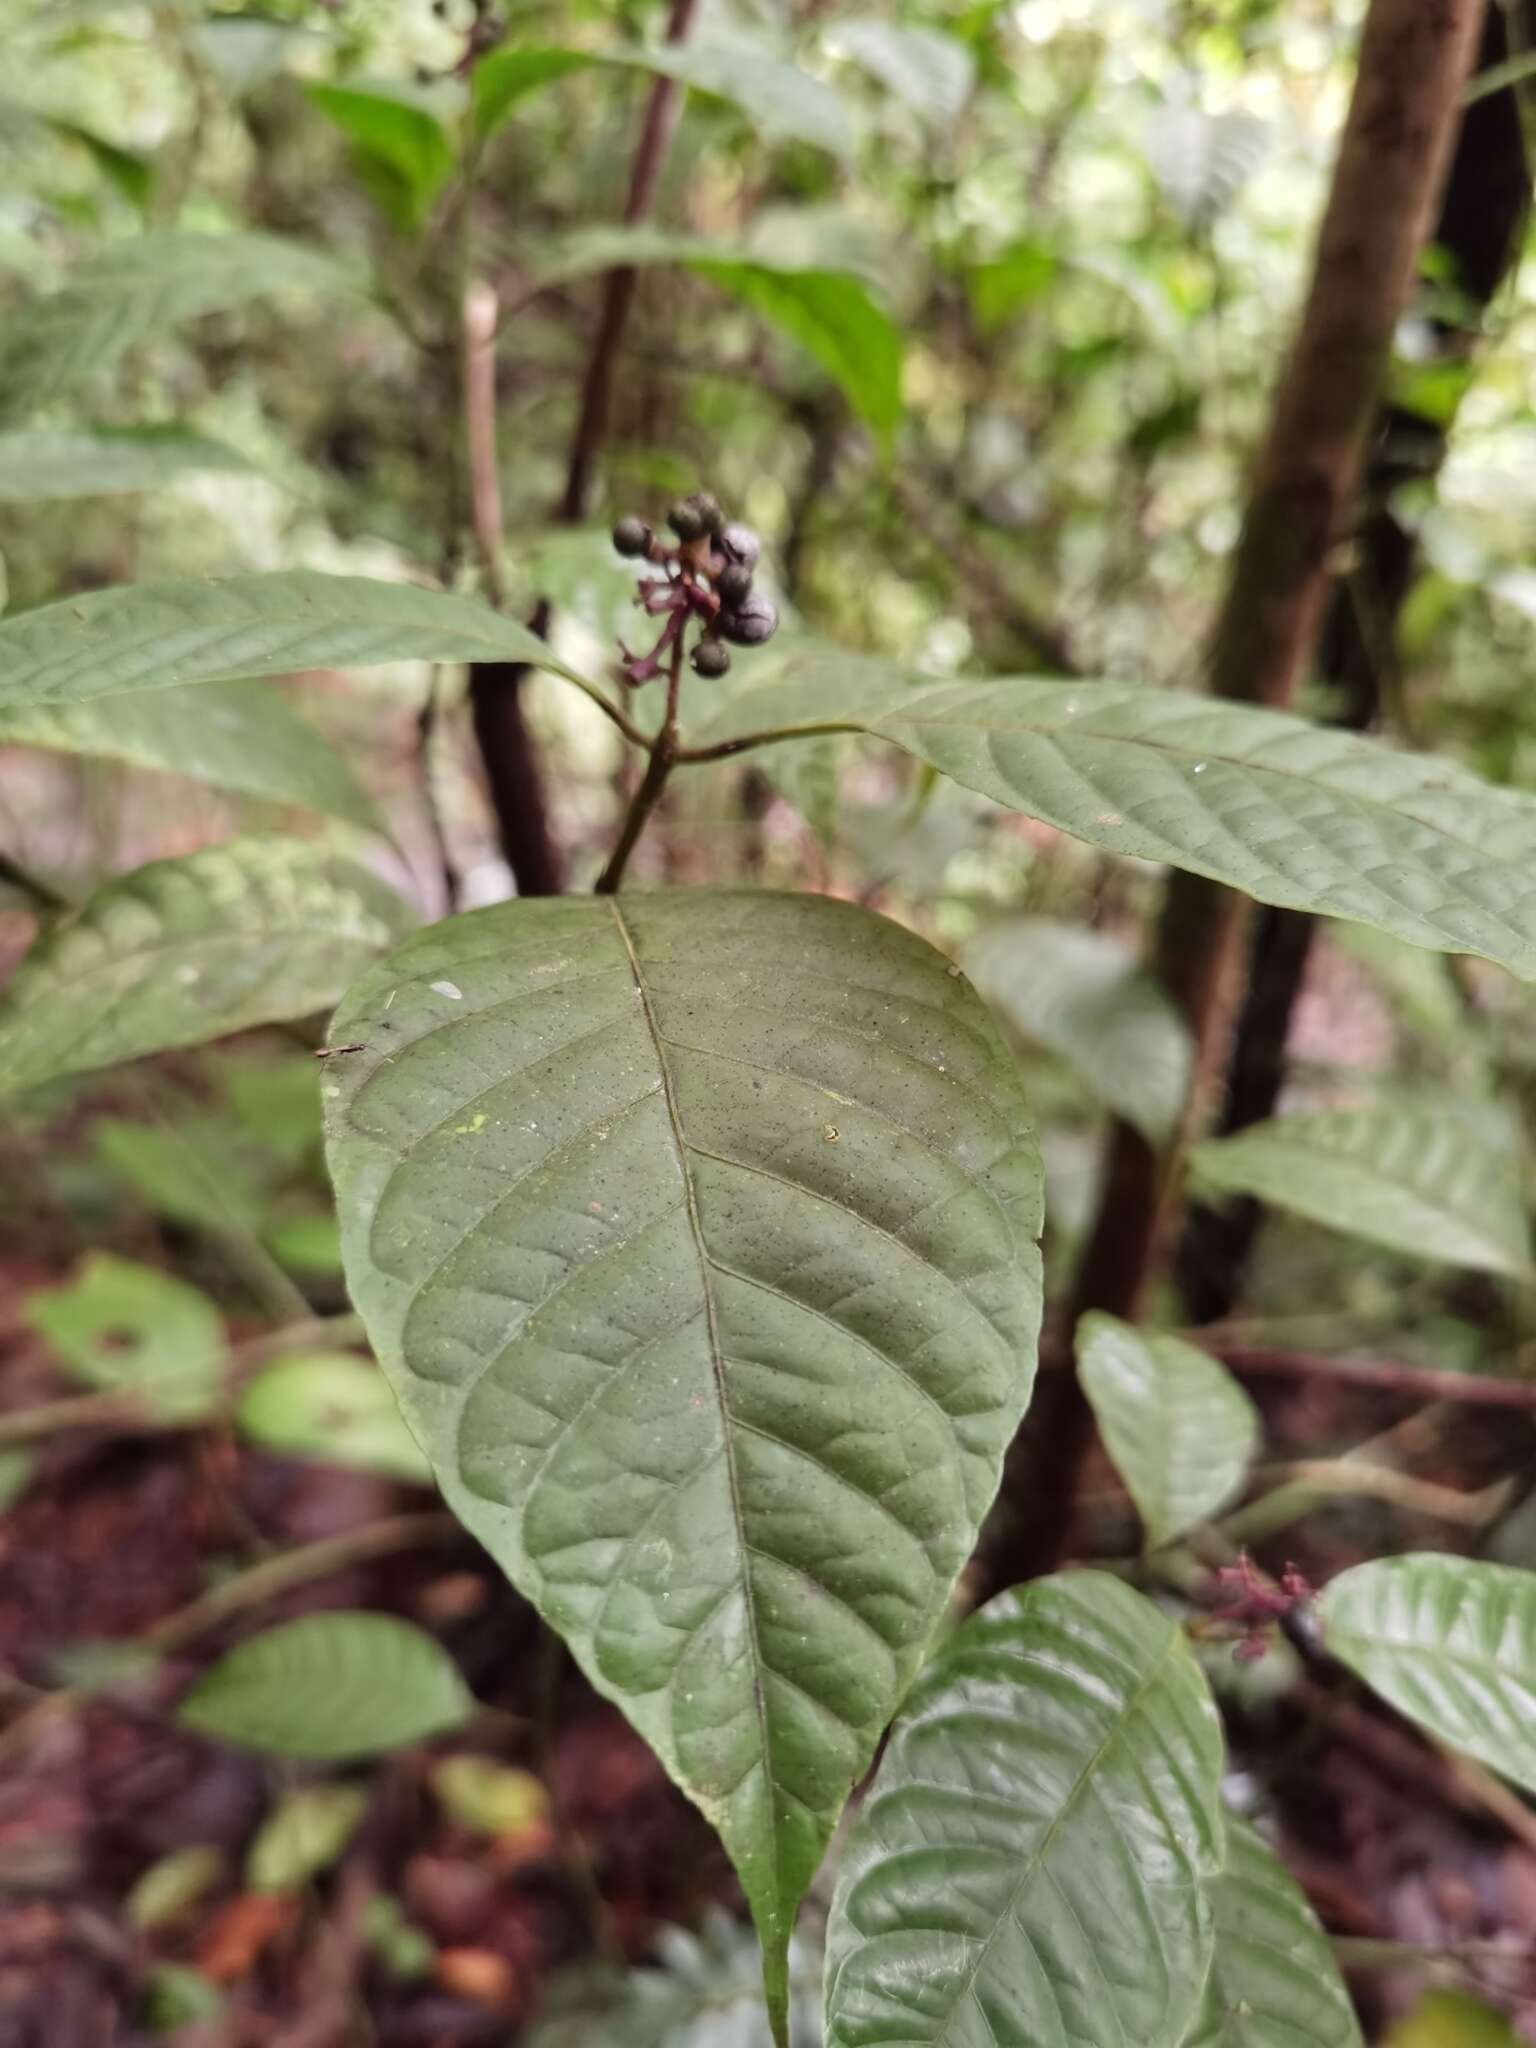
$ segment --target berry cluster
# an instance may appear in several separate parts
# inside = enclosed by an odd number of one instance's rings
[[[757,534],[747,526],[727,520],[716,498],[700,491],[672,505],[666,521],[677,541],[670,545],[633,514],[620,519],[613,530],[613,544],[620,554],[663,567],[666,577],[642,582],[636,599],[650,616],[667,616],[661,637],[648,655],[636,656],[621,644],[622,671],[632,686],[643,684],[664,671],[670,654],[693,619],[703,628],[692,652],[691,667],[700,676],[717,678],[726,674],[732,661],[726,642],[747,647],[768,641],[779,623],[773,602],[753,589],[753,575],[762,548]]]

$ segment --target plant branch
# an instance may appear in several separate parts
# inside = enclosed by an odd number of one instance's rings
[[[1184,1331],[1187,1340],[1210,1352],[1240,1376],[1269,1375],[1310,1377],[1352,1384],[1386,1394],[1425,1402],[1440,1401],[1470,1405],[1536,1411],[1536,1380],[1429,1370],[1377,1356],[1328,1355],[1271,1346],[1251,1346],[1225,1341],[1219,1328]]]
[[[617,842],[594,887],[594,894],[609,894],[617,892],[631,854],[662,795],[674,766],[681,757],[676,745],[684,642],[683,632],[678,632],[671,642],[666,709],[662,726],[651,743],[647,767],[631,802]]]

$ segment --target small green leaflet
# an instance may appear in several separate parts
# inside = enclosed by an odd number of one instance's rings
[[[253,836],[153,864],[102,885],[78,908],[45,927],[0,998],[0,1091],[12,1091],[174,1047],[202,1043],[253,1025],[312,1014],[333,1004],[352,977],[412,920],[408,906],[370,872],[313,841]]]
[[[393,1617],[372,1612],[328,1611],[269,1629],[232,1649],[198,1680],[179,1705],[178,1719],[202,1733],[274,1755],[304,1760],[337,1761],[381,1754],[464,1725],[475,1705],[456,1668],[431,1635]]]
[[[680,45],[620,46],[589,52],[513,44],[490,54],[477,66],[474,78],[475,123],[483,136],[496,132],[518,103],[534,91],[583,67],[608,66],[662,75],[736,105],[770,145],[801,141],[843,158],[851,153],[854,137],[846,110],[836,92],[791,64],[761,39],[726,29],[709,28]]]
[[[347,1353],[305,1352],[275,1360],[250,1381],[241,1398],[234,1417],[243,1436],[267,1449],[428,1485],[432,1483],[432,1466],[405,1424],[391,1387],[375,1364]]]
[[[1225,1506],[1242,1484],[1259,1439],[1259,1416],[1248,1396],[1219,1362],[1179,1338],[1143,1332],[1110,1315],[1092,1311],[1079,1320],[1076,1340],[1079,1376],[1109,1453],[1142,1518],[1149,1548],[1164,1544]]]
[[[18,430],[0,434],[0,503],[21,503],[155,490],[186,476],[211,472],[249,473],[251,466],[236,450],[214,440],[173,427],[146,427],[130,429],[59,430]]]
[[[1032,1382],[1039,1301],[1040,1164],[1014,1066],[977,996],[930,946],[884,919],[823,897],[711,890],[629,898],[525,900],[451,919],[416,935],[353,989],[336,1017],[327,1072],[328,1144],[352,1296],[449,1503],[566,1640],[598,1690],[616,1701],[724,1836],[763,1935],[770,2009],[783,2014],[789,1929],[841,1809],[918,1665],[984,1515]]]
[[[1108,1574],[1071,1571],[998,1596],[953,1633],[910,1692],[849,1838],[829,1921],[825,1992],[827,2048],[1039,2048],[1047,2041],[1179,2048],[1200,2006],[1212,1952],[1214,1924],[1205,1887],[1222,1868],[1221,1735],[1215,1708],[1178,1623]]]
[[[1360,2026],[1327,1939],[1301,1889],[1251,1825],[1229,1813],[1225,1816],[1226,1862],[1220,1875],[1206,1883],[1215,1914],[1216,1942],[1205,2008],[1183,2048],[1332,2048],[1364,2048]]]
[[[1415,1553],[1356,1566],[1331,1581],[1317,1608],[1327,1648],[1393,1706],[1444,1741],[1471,1754],[1531,1792],[1536,1792],[1536,1572],[1437,1553]]]
[[[1531,1274],[1530,1239],[1516,1148],[1491,1136],[1485,1126],[1453,1111],[1404,1101],[1385,1106],[1283,1116],[1193,1148],[1189,1165],[1199,1184],[1218,1193],[1250,1196],[1412,1257],[1451,1262],[1519,1277]]]
[[[259,1828],[247,1855],[246,1882],[256,1892],[282,1892],[300,1889],[339,1860],[363,1820],[369,1804],[369,1792],[362,1785],[316,1784],[295,1787],[285,1793]]]
[[[357,169],[396,225],[409,230],[419,230],[454,169],[454,148],[442,115],[448,111],[440,95],[399,84],[349,81],[345,84],[309,84],[305,88],[307,98],[351,140]]]
[[[221,1392],[226,1360],[225,1327],[216,1306],[198,1289],[168,1273],[103,1252],[89,1254],[68,1286],[33,1294],[26,1304],[25,1317],[72,1375],[95,1389],[142,1393],[147,1406],[170,1422],[192,1422],[211,1411]]]

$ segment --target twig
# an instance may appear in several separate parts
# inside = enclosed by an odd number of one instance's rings
[[[1536,1381],[1424,1369],[1378,1356],[1327,1355],[1279,1347],[1230,1344],[1222,1339],[1219,1328],[1185,1330],[1186,1339],[1209,1352],[1241,1376],[1251,1375],[1307,1377],[1346,1383],[1409,1399],[1517,1409],[1536,1409]]]
[[[1327,1497],[1361,1497],[1381,1500],[1408,1512],[1469,1529],[1479,1529],[1498,1515],[1509,1498],[1511,1483],[1507,1478],[1472,1493],[1424,1480],[1393,1468],[1349,1458],[1292,1461],[1261,1467],[1253,1475],[1254,1481],[1274,1489],[1222,1520],[1222,1533],[1236,1545],[1263,1541]]]
[[[671,643],[666,710],[663,722],[651,744],[646,769],[629,807],[618,840],[593,889],[596,894],[612,894],[618,890],[630,856],[646,824],[658,803],[678,758],[677,734],[684,639],[680,631]]]

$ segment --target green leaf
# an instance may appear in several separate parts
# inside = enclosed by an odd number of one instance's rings
[[[884,736],[964,785],[1110,852],[1163,862],[1210,876],[1264,901],[1371,924],[1432,950],[1479,953],[1536,980],[1536,803],[1523,794],[1489,787],[1444,758],[1410,754],[1280,713],[1150,687],[1023,678],[939,684],[889,663],[839,661],[817,650],[782,663],[772,681],[737,693],[703,729],[710,743],[782,726],[801,731],[852,729]]]
[[[258,1024],[309,1015],[331,1005],[356,973],[394,938],[410,918],[406,905],[368,871],[313,842],[253,836],[153,864],[102,885],[77,909],[44,928],[0,1000],[0,1091],[28,1088],[65,1074],[87,1071],[178,1046],[199,1044]]]
[[[1415,1553],[1356,1566],[1331,1581],[1320,1599],[1319,1612],[1327,1648],[1405,1716],[1536,1793],[1536,1573],[1437,1553]]]
[[[414,230],[422,225],[454,169],[454,150],[446,128],[428,95],[399,84],[308,84],[305,89],[308,99],[349,138],[360,166],[382,174],[386,209],[398,225]]]
[[[36,1463],[35,1454],[24,1445],[0,1449],[0,1514],[6,1513],[17,1504],[29,1484],[34,1472]]]
[[[416,936],[355,988],[336,1019],[335,1042],[368,1048],[327,1062],[329,1140],[352,1294],[451,1505],[570,1644],[597,1690],[616,1701],[723,1835],[764,1936],[771,2002],[781,2006],[788,1929],[841,1808],[918,1664],[997,1485],[1001,1457],[1028,1399],[1038,1315],[1039,1162],[1013,1064],[973,992],[926,943],[880,918],[822,897],[706,891],[641,898],[518,902],[452,919]]]
[[[316,1784],[297,1787],[285,1793],[256,1833],[247,1856],[246,1877],[249,1887],[256,1892],[283,1892],[301,1889],[340,1859],[367,1812],[370,1796],[363,1786],[343,1784]]]
[[[54,499],[68,499],[155,490],[188,475],[210,472],[250,473],[251,465],[232,447],[174,427],[144,427],[132,429],[20,430],[0,434],[0,503],[22,503]]]
[[[1190,1035],[1171,999],[1126,946],[1105,934],[1054,919],[1025,917],[1003,920],[988,927],[964,949],[963,966],[978,988],[1022,1035],[1049,1049],[1070,1065],[1096,1097],[1142,1131],[1155,1146],[1171,1136],[1187,1093],[1191,1059]]]
[[[857,63],[925,121],[941,128],[951,126],[963,110],[974,84],[975,65],[969,49],[954,37],[933,29],[901,25],[873,17],[862,19],[836,19],[830,38],[834,52]]]
[[[432,1484],[432,1467],[404,1422],[390,1385],[375,1365],[347,1353],[298,1353],[271,1363],[248,1384],[235,1413],[241,1433],[264,1448],[424,1484]]]
[[[888,438],[902,414],[902,341],[900,332],[860,278],[841,270],[802,266],[768,244],[761,249],[670,234],[656,229],[619,227],[588,230],[563,238],[544,253],[537,270],[542,285],[616,268],[682,265],[763,315],[809,352],[845,391],[853,405],[878,434]]]
[[[1252,1196],[1319,1223],[1409,1255],[1526,1277],[1530,1270],[1530,1241],[1516,1150],[1495,1140],[1486,1128],[1449,1110],[1402,1101],[1386,1106],[1283,1116],[1193,1148],[1190,1165],[1203,1186],[1222,1193]]]
[[[117,693],[403,660],[523,662],[570,676],[538,636],[478,603],[446,592],[379,580],[293,571],[215,579],[129,585],[88,593],[0,621],[0,711],[23,705],[74,702]]]
[[[131,1925],[144,1932],[153,1932],[171,1925],[184,1916],[221,1878],[225,1867],[222,1849],[210,1844],[197,1844],[175,1850],[157,1860],[137,1879],[124,1901],[124,1913]]]
[[[293,1273],[315,1277],[341,1278],[343,1270],[338,1222],[331,1211],[309,1209],[280,1216],[271,1223],[265,1233],[267,1247],[283,1266]]]
[[[142,2004],[145,2024],[156,2034],[175,2035],[182,2029],[219,2018],[225,2007],[225,1995],[212,1980],[192,1968],[177,1964],[161,1962],[152,1965],[145,1974]]]
[[[161,1215],[197,1230],[259,1232],[267,1206],[265,1163],[234,1121],[213,1113],[165,1126],[101,1117],[92,1131],[95,1153]]]
[[[461,1824],[492,1836],[515,1836],[548,1817],[549,1797],[540,1780],[531,1773],[482,1756],[460,1755],[441,1760],[431,1771],[432,1788],[450,1816]]]
[[[89,1254],[68,1286],[34,1294],[26,1304],[25,1317],[73,1376],[96,1389],[140,1392],[149,1406],[168,1421],[193,1422],[212,1410],[221,1391],[225,1362],[225,1332],[219,1312],[202,1291],[170,1275],[103,1251]]]
[[[168,772],[275,803],[296,804],[375,830],[380,824],[373,801],[359,785],[343,757],[287,704],[281,694],[261,683],[228,680],[161,690],[144,689],[102,700],[33,703],[0,712],[0,745],[28,745],[54,751],[120,760],[139,767]]]
[[[275,1057],[255,1057],[245,1054],[219,1062],[218,1083],[234,1114],[262,1146],[290,1167],[299,1167],[319,1158],[323,1137],[319,1062],[309,1053]]]
[[[1381,2048],[1521,2048],[1521,2043],[1506,2019],[1494,2009],[1458,1991],[1442,1990],[1427,1993],[1410,2014],[1392,2026],[1382,2038]]]
[[[154,194],[155,170],[150,159],[114,143],[81,124],[56,116],[46,116],[46,125],[57,135],[82,147],[104,177],[121,195],[142,212],[147,212]]]
[[[850,1836],[827,1931],[826,2048],[1030,2048],[1066,2042],[1177,2048],[1199,2008],[1212,1950],[1212,1916],[1203,1884],[1222,1867],[1221,1738],[1215,1709],[1178,1623],[1107,1574],[1073,1571],[1000,1595],[959,1628],[910,1693]]]
[[[679,45],[625,46],[589,52],[532,46],[509,46],[488,55],[477,67],[474,82],[474,115],[481,135],[491,135],[526,95],[582,67],[609,66],[663,75],[735,105],[770,146],[799,141],[841,157],[850,155],[854,140],[847,113],[836,92],[786,60],[760,38],[725,29],[707,29]]]
[[[1240,1488],[1259,1439],[1259,1415],[1248,1397],[1219,1361],[1179,1338],[1145,1333],[1112,1316],[1094,1311],[1079,1319],[1076,1341],[1079,1376],[1109,1453],[1142,1518],[1149,1548],[1165,1543],[1223,1507]]]
[[[1216,1942],[1205,2008],[1183,2048],[1333,2048],[1364,2048],[1360,2026],[1326,1937],[1303,1892],[1253,1828],[1230,1813],[1226,1815],[1226,1865],[1220,1875],[1206,1884],[1215,1914]]]
[[[358,279],[332,258],[294,242],[259,234],[202,235],[169,230],[140,235],[108,246],[81,263],[61,290],[37,299],[9,317],[0,344],[0,419],[12,420],[58,398],[141,343],[163,336],[191,319],[284,290],[358,293]]]
[[[474,1710],[474,1702],[451,1660],[429,1634],[381,1613],[328,1611],[269,1629],[232,1649],[190,1689],[177,1710],[182,1722],[202,1733],[266,1753],[305,1760],[334,1761],[377,1755],[462,1726]]]

